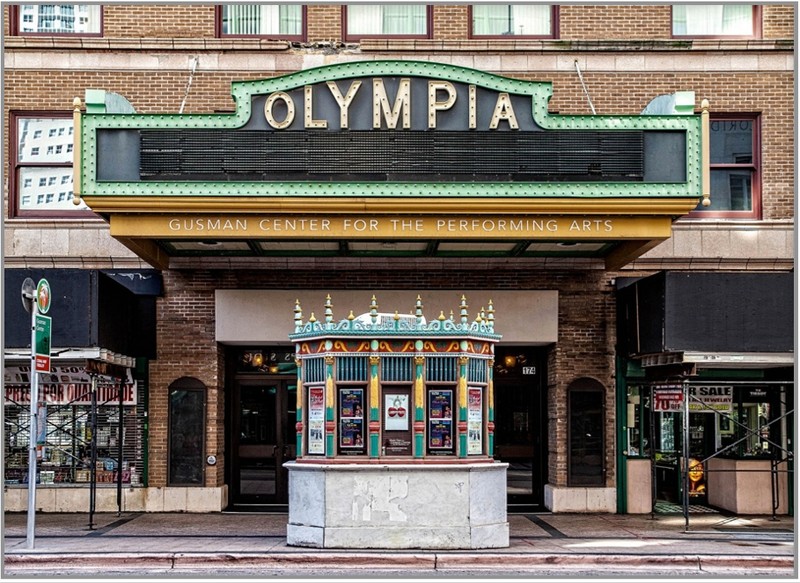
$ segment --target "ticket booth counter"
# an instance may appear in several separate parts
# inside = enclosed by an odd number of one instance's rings
[[[507,465],[492,459],[494,424],[492,373],[495,343],[501,338],[494,331],[494,312],[491,302],[470,322],[465,297],[460,300],[458,320],[441,314],[430,322],[424,317],[421,297],[417,299],[413,316],[379,312],[374,296],[367,314],[334,322],[332,304],[328,296],[323,322],[313,316],[304,322],[299,302],[295,309],[295,333],[289,336],[296,344],[298,380],[297,431],[298,460],[289,463],[289,519],[287,538],[289,545],[340,548],[493,548],[509,546],[505,496]]]

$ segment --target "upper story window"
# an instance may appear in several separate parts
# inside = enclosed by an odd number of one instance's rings
[[[672,10],[672,35],[678,37],[751,37],[760,35],[760,23],[759,12],[754,5],[746,4],[721,4],[709,5],[691,4],[689,5],[673,5]]]
[[[471,33],[473,37],[502,37],[509,36],[551,38],[555,37],[555,10],[553,6],[544,4],[480,4],[471,6]]]
[[[23,4],[10,6],[11,26],[11,35],[99,35],[102,30],[102,6],[97,4]]]
[[[711,204],[708,208],[700,205],[688,216],[696,218],[759,218],[761,212],[760,189],[760,144],[759,119],[754,115],[711,116],[710,127]]]
[[[395,4],[375,5],[357,4],[345,6],[345,39],[350,40],[356,40],[369,37],[399,37],[426,38],[430,37],[430,11],[428,6],[419,4]]]
[[[305,12],[305,6],[297,4],[231,4],[218,7],[218,26],[219,36],[253,36],[277,38],[285,40],[303,40],[304,36]]]
[[[73,164],[73,120],[71,112],[49,112],[41,114],[29,114],[12,112],[10,117],[11,143],[13,150],[10,158],[10,199],[9,212],[12,217],[49,217],[60,216],[72,218],[80,216],[95,216],[85,204],[75,205],[72,200]]]

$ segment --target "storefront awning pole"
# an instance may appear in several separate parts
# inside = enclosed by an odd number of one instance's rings
[[[96,476],[97,454],[97,384],[98,380],[96,375],[92,375],[91,380],[91,401],[90,424],[91,429],[90,452],[91,467],[90,472],[90,489],[89,512],[89,529],[94,529],[94,518],[96,498]]]
[[[682,498],[683,504],[683,511],[685,522],[685,532],[689,532],[689,457],[690,453],[689,442],[689,389],[687,381],[682,383],[683,403],[683,416],[682,423],[683,429],[682,452],[683,460],[682,458],[683,473],[682,477],[683,487],[683,494]]]
[[[656,415],[654,409],[654,388],[652,384],[649,387],[650,396],[649,394],[649,445],[650,457],[651,479],[651,519],[655,519],[658,487],[657,489],[657,472],[656,463],[655,440],[655,429]]]
[[[118,445],[117,468],[117,496],[118,516],[121,515],[122,507],[122,485],[123,443],[123,425],[125,376],[121,376],[118,380],[118,389],[119,393],[118,408],[118,432],[117,441]]]

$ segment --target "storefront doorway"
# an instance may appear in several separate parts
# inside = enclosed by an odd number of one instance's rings
[[[509,512],[528,512],[544,510],[544,485],[547,481],[547,435],[545,350],[528,347],[498,347],[496,351],[494,378],[495,392],[495,459],[509,463],[507,474],[507,499]]]
[[[283,464],[295,458],[295,411],[296,385],[285,380],[265,379],[237,380],[233,402],[233,411],[231,443],[231,483],[230,501],[234,509],[256,509],[288,504],[288,479]]]

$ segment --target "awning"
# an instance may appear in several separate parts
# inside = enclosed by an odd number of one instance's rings
[[[160,296],[163,292],[163,286],[162,275],[158,270],[145,269],[137,270],[101,270],[100,272],[122,285],[131,292],[136,295],[153,296]]]

